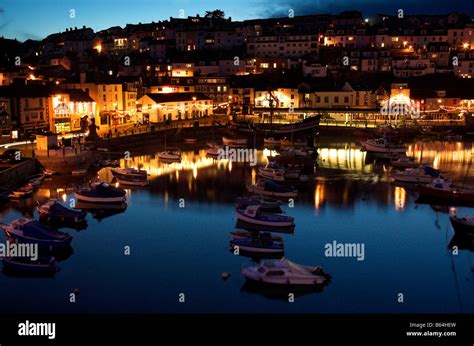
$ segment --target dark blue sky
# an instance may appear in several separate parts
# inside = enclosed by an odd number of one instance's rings
[[[123,26],[127,23],[149,22],[167,19],[171,16],[178,17],[180,8],[184,10],[186,15],[204,14],[205,11],[218,8],[224,10],[226,14],[236,20],[287,15],[289,9],[293,9],[296,15],[316,13],[338,13],[344,10],[355,9],[360,10],[367,15],[378,13],[396,13],[397,9],[403,8],[407,14],[412,13],[432,13],[436,14],[457,11],[465,12],[474,17],[474,0],[399,0],[393,1],[373,0],[243,0],[103,0],[0,0],[0,35],[21,40],[29,38],[40,39],[51,33],[62,31],[67,27],[76,27],[89,26],[96,30],[100,30],[115,25]],[[70,9],[75,9],[75,18],[69,18]]]

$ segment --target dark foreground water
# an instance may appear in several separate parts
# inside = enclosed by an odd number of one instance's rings
[[[285,256],[298,263],[323,266],[334,278],[322,291],[295,291],[295,302],[288,303],[288,293],[248,286],[240,274],[240,266],[253,264],[252,260],[229,252],[229,232],[235,228],[234,199],[245,192],[244,181],[255,179],[255,170],[244,164],[214,161],[205,157],[205,150],[186,151],[182,164],[164,165],[155,160],[153,152],[135,156],[128,162],[122,161],[122,165],[143,167],[151,173],[152,184],[148,188],[128,190],[128,207],[124,212],[113,215],[88,214],[88,228],[80,231],[65,229],[73,235],[73,254],[59,263],[61,269],[54,278],[15,278],[0,274],[0,312],[86,312],[95,313],[266,312],[324,313],[405,312],[474,312],[474,245],[462,243],[458,255],[453,255],[449,248],[453,235],[449,220],[449,208],[414,203],[416,197],[412,189],[389,183],[387,166],[369,161],[354,143],[321,143],[317,177],[309,190],[300,194],[294,208],[285,207],[286,213],[295,217],[296,227],[294,234],[285,236]],[[419,143],[410,146],[409,153],[446,171],[450,177],[460,180],[464,179],[473,148],[472,143],[460,142]],[[75,188],[84,182],[57,177],[52,181],[46,181],[32,200],[21,206],[9,204],[0,211],[0,222],[7,222],[33,211],[37,200],[42,201],[55,197],[69,201]],[[324,246],[335,241],[342,243],[362,243],[366,248],[363,262],[353,258],[325,257]],[[113,176],[105,169],[98,173],[102,179],[111,180]],[[474,213],[472,208],[456,208],[458,214]],[[75,303],[69,301],[70,292],[80,292]],[[232,274],[226,282],[222,278],[223,271]],[[186,296],[183,304],[179,302],[181,292]],[[130,246],[130,255],[123,254],[126,246]],[[404,303],[398,302],[402,292]],[[474,182],[470,173],[468,183]],[[264,155],[273,154],[265,149]]]

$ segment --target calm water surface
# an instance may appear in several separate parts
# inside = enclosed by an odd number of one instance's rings
[[[316,178],[309,190],[300,193],[294,208],[285,207],[287,214],[295,217],[295,234],[285,235],[285,256],[298,263],[323,266],[333,277],[331,283],[319,291],[296,291],[295,303],[288,303],[287,292],[263,290],[248,285],[240,274],[241,266],[255,263],[249,258],[233,255],[229,250],[229,232],[235,229],[234,198],[245,193],[244,181],[256,180],[256,169],[245,164],[215,161],[206,157],[204,149],[185,151],[181,164],[163,165],[155,157],[156,148],[121,162],[122,166],[142,167],[151,174],[151,186],[141,189],[128,189],[128,209],[114,215],[88,214],[88,228],[80,231],[64,229],[73,235],[73,253],[59,263],[61,269],[54,278],[14,278],[0,274],[0,312],[177,313],[184,312],[305,312],[309,313],[408,312],[474,312],[474,245],[462,242],[458,256],[454,256],[448,247],[453,240],[453,232],[449,224],[449,207],[439,207],[415,203],[416,196],[413,189],[394,185],[389,179],[389,166],[369,160],[355,143],[323,141],[320,145]],[[409,145],[408,153],[445,171],[451,178],[462,181],[468,170],[474,145],[469,142],[418,142]],[[46,181],[38,191],[34,199],[22,205],[6,205],[0,212],[0,222],[7,222],[34,211],[37,202],[57,197],[69,202],[75,189],[85,182],[55,176],[54,181]],[[365,259],[324,257],[324,245],[333,241],[365,244]],[[102,180],[112,181],[112,176],[106,168],[97,173]],[[69,294],[75,289],[81,289],[76,303],[69,303]],[[473,214],[473,208],[457,207],[457,214]],[[261,165],[274,152],[263,150],[260,154]],[[232,275],[226,282],[221,278],[223,271]],[[179,293],[185,293],[185,303],[178,303]],[[474,184],[473,173],[467,175],[467,183]],[[404,303],[397,303],[398,293],[404,294]],[[130,246],[130,256],[123,255],[125,246]]]

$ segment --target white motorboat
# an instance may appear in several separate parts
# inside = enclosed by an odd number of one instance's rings
[[[244,209],[236,209],[236,215],[237,219],[245,222],[263,226],[276,227],[290,227],[294,226],[294,218],[289,216],[271,213],[263,212],[259,205],[251,205]]]
[[[247,280],[274,285],[285,285],[289,286],[294,285],[321,285],[326,283],[331,278],[330,274],[326,273],[320,266],[310,266],[300,265],[292,262],[283,257],[279,260],[268,260],[256,266],[242,268],[241,273]]]
[[[395,181],[406,183],[414,183],[427,184],[432,182],[441,172],[432,168],[428,166],[420,166],[416,168],[407,168],[403,171],[394,170],[394,171],[391,175]]]
[[[362,146],[364,147],[367,152],[384,153],[406,153],[406,148],[403,146],[392,144],[387,140],[384,138],[379,138],[377,139],[370,139],[362,142]]]
[[[234,139],[226,137],[222,137],[223,144],[228,146],[231,147],[243,147],[247,146],[247,139],[243,138],[238,139]]]
[[[292,198],[297,197],[298,191],[290,187],[280,185],[270,180],[258,180],[256,184],[246,184],[246,187],[249,192],[254,194],[273,197],[284,198]]]

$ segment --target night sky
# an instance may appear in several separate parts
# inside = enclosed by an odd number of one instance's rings
[[[295,16],[299,15],[319,13],[338,13],[344,10],[356,9],[361,11],[368,16],[378,13],[396,14],[397,9],[402,8],[406,14],[424,13],[429,14],[441,14],[455,11],[464,12],[474,16],[474,0],[398,0],[394,1],[370,0],[237,0],[230,1],[226,0],[119,0],[0,0],[0,36],[22,40],[29,38],[40,39],[52,33],[64,31],[66,27],[81,27],[85,25],[96,30],[100,30],[117,25],[123,26],[128,23],[149,22],[167,19],[171,16],[178,17],[180,9],[184,9],[186,15],[204,14],[206,10],[221,9],[234,20],[280,16],[287,16],[289,9],[293,9]],[[69,18],[70,8],[75,10],[75,18]]]

